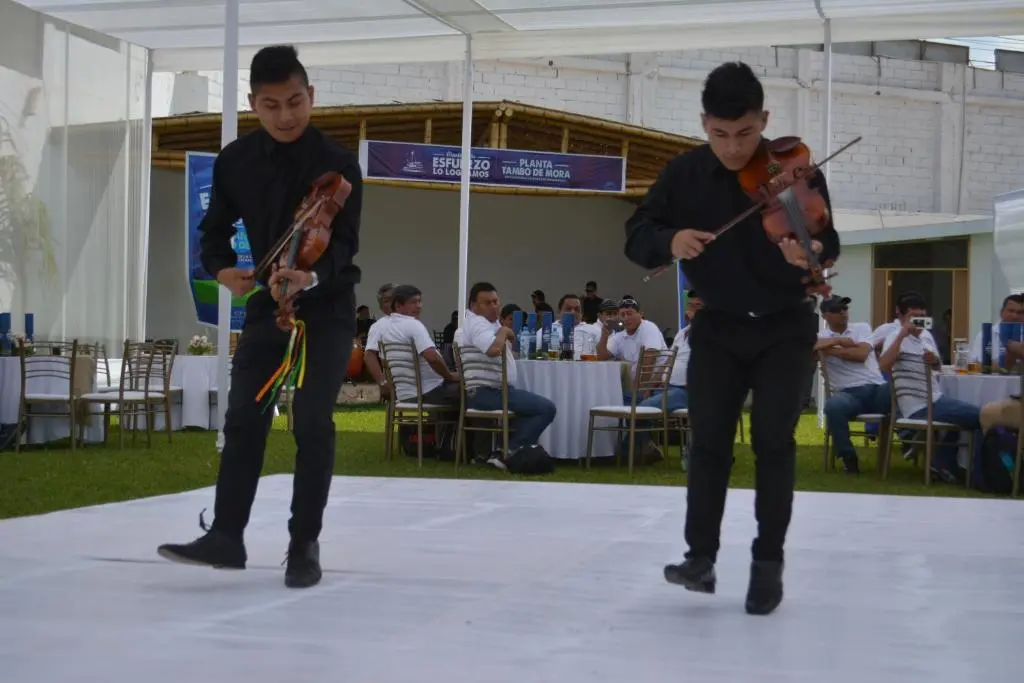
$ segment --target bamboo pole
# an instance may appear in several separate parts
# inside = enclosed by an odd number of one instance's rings
[[[659,139],[663,141],[693,146],[700,146],[704,142],[696,138],[672,134],[627,124],[531,105],[516,103],[503,103],[503,108],[509,117],[514,113],[519,118],[541,118],[547,121],[556,122],[560,124],[579,125],[594,129],[602,129],[615,132],[619,134],[652,140]]]
[[[355,119],[390,115],[435,115],[447,112],[459,116],[461,112],[462,102],[430,102],[432,103],[376,105],[358,105],[319,107],[313,109],[311,119],[315,123],[321,119],[342,116]],[[155,118],[153,122],[154,129],[172,128],[184,125],[208,125],[216,127],[220,125],[221,113],[207,113]],[[500,107],[502,102],[476,102],[473,107],[474,113],[491,114]],[[239,124],[246,122],[259,122],[254,113],[248,111],[239,113]]]
[[[424,144],[431,144],[432,138],[433,118],[427,118],[425,122],[424,131]]]

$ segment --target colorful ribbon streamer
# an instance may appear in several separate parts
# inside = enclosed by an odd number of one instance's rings
[[[303,384],[306,370],[306,335],[305,326],[302,321],[295,321],[283,362],[256,396],[257,404],[269,393],[269,399],[264,407],[264,411],[272,405],[276,404],[280,391],[285,385],[290,385],[297,389],[301,389]]]

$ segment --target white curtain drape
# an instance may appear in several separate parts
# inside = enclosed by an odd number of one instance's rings
[[[34,313],[36,339],[74,339],[107,344],[108,353],[116,355],[124,339],[143,337],[147,256],[150,130],[148,81],[150,68],[148,50],[59,22],[5,0],[0,0],[4,21],[0,26],[0,71],[0,312],[11,312],[13,332],[23,333],[25,313]]]

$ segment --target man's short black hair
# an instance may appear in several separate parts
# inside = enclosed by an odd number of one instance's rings
[[[728,62],[714,69],[708,76],[704,84],[702,95],[702,105],[705,114],[717,118],[734,121],[750,113],[762,112],[764,108],[764,92],[762,84],[749,66],[742,62]]]
[[[475,302],[481,293],[490,292],[497,292],[496,286],[488,282],[478,282],[473,285],[470,290],[468,299],[468,303],[471,304]]]
[[[290,45],[279,45],[262,48],[254,55],[250,67],[250,89],[255,94],[262,85],[284,83],[293,77],[298,77],[305,87],[309,85],[308,74],[298,58],[298,53],[295,47]]]
[[[1011,294],[1004,298],[1002,305],[1001,310],[1005,309],[1010,303],[1016,303],[1019,305],[1024,305],[1024,294]]]
[[[580,297],[578,295],[570,293],[571,294],[566,294],[561,297],[558,303],[558,310],[561,310],[565,302],[570,299],[575,299],[580,300]]]
[[[393,306],[403,305],[418,296],[422,296],[421,290],[411,285],[400,285],[392,291],[392,302]]]
[[[518,311],[522,311],[521,307],[514,303],[510,303],[505,305],[501,310],[500,317],[503,318],[513,314]]]
[[[906,315],[910,310],[914,309],[927,310],[927,303],[922,295],[915,293],[907,293],[900,297],[897,304],[900,315]]]

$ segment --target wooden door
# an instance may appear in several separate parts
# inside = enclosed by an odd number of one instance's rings
[[[891,320],[893,314],[890,299],[891,282],[888,270],[878,269],[873,270],[871,322],[873,329]]]

